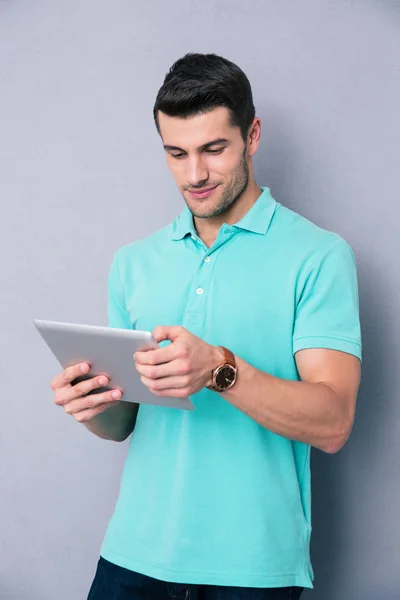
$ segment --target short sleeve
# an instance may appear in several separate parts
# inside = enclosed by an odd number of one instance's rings
[[[132,327],[128,313],[126,309],[124,298],[123,288],[121,284],[119,270],[119,263],[118,250],[114,255],[109,272],[108,281],[108,303],[107,307],[108,317],[108,326],[114,328],[132,329]]]
[[[341,237],[324,257],[320,258],[307,275],[296,309],[293,337],[293,354],[302,349],[315,348],[322,348],[338,350],[354,355],[361,360],[361,335],[359,317],[359,300],[355,258],[352,249]]]

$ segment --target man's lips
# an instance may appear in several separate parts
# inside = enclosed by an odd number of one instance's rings
[[[200,190],[187,190],[196,198],[202,198],[206,197],[211,194],[212,191],[218,187],[218,185],[210,188],[203,188]]]

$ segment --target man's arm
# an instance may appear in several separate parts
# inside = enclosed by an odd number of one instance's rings
[[[275,377],[256,369],[237,357],[238,377],[234,387],[221,395],[228,401],[263,426],[281,436],[309,444],[327,453],[334,453],[340,450],[347,441],[353,425],[357,395],[360,382],[360,361],[357,357],[340,351],[324,349],[306,349],[298,352],[295,356],[297,366],[301,381],[291,381]]]
[[[360,379],[360,361],[357,357],[337,350],[319,349],[302,349],[295,354],[298,371],[302,381],[294,381],[281,379],[259,370],[237,357],[238,377],[233,387],[222,394],[223,398],[270,431],[287,438],[307,443],[329,453],[337,452],[346,442],[353,424],[356,400]],[[167,339],[173,342],[166,347],[144,352],[135,352],[135,364],[143,382],[155,395],[183,397],[200,391],[210,380],[210,372],[223,362],[224,357],[219,348],[210,345],[183,328],[175,327],[157,327],[152,334],[157,341]]]
[[[331,246],[314,254],[298,276],[296,291],[296,303],[292,336],[295,359],[301,381],[287,381],[256,370],[239,360],[239,381],[223,395],[230,402],[272,431],[289,438],[307,443],[331,454],[340,450],[348,438],[353,425],[356,399],[360,381],[361,336],[358,309],[358,291],[355,259],[352,249],[343,239],[335,237]]]

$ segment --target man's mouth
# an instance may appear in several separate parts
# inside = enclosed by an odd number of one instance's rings
[[[211,195],[214,189],[215,190],[218,185],[210,188],[203,188],[200,190],[188,190],[189,192],[194,198],[198,199],[205,198]]]

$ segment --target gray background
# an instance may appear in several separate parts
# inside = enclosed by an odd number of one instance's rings
[[[167,224],[183,208],[152,121],[152,104],[170,64],[188,51],[217,52],[240,64],[252,83],[257,113],[263,121],[263,140],[255,162],[258,184],[270,186],[276,199],[319,224],[344,236],[354,249],[358,264],[364,349],[363,378],[353,435],[344,449],[333,457],[313,450],[313,562],[316,574],[315,590],[303,595],[316,600],[399,599],[400,528],[399,365],[400,361],[398,181],[400,153],[400,2],[379,0],[325,1],[173,0],[170,7],[166,1],[39,0],[35,2],[4,0],[0,2],[0,66],[1,292],[0,296],[1,454],[0,600],[84,600],[93,575],[103,534],[114,505],[127,445],[98,440],[54,405],[49,381],[60,369],[32,326],[32,317],[106,325],[106,278],[114,249]]]

